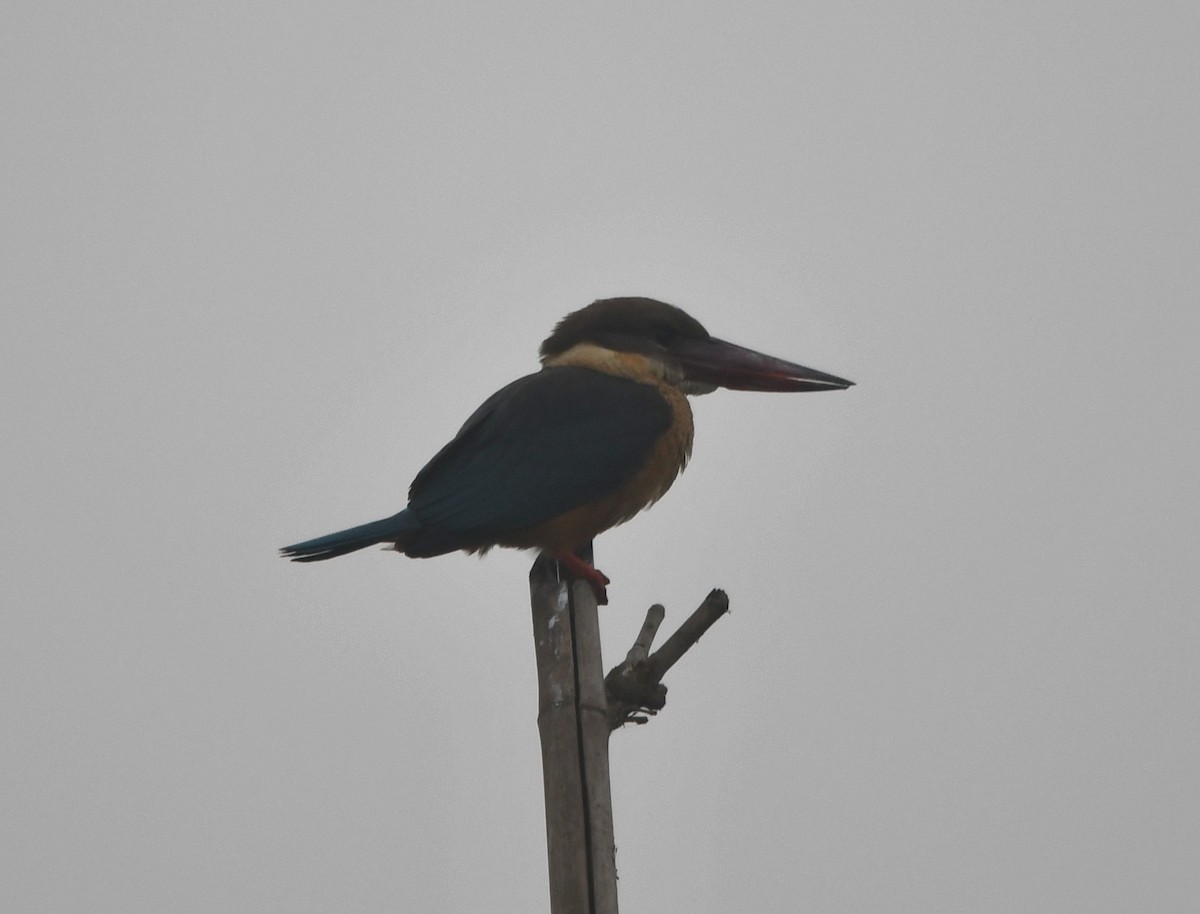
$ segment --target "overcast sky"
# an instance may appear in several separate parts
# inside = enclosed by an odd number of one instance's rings
[[[670,675],[668,708],[651,725],[613,735],[614,809],[624,912],[1189,912],[1200,910],[1200,301],[1200,16],[1194,3],[408,3],[217,3],[7,3],[0,15],[0,301],[0,603],[0,907],[9,912],[526,912],[548,908],[527,554],[409,560],[373,550],[309,567],[280,561],[278,546],[398,511],[412,476],[490,392],[536,367],[536,348],[560,316],[603,296],[646,294],[683,306],[718,336],[856,380],[850,392],[792,395],[721,392],[697,400],[694,462],[656,509],[597,540],[595,561],[614,581],[602,619],[608,665],[622,658],[651,602],[666,603],[668,632],[716,585],[728,589],[733,610]]]

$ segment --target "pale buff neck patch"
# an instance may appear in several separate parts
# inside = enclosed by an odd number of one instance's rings
[[[683,379],[680,371],[663,360],[647,354],[617,351],[591,343],[580,343],[561,353],[542,360],[545,367],[566,366],[583,367],[645,383],[667,383],[677,387]]]

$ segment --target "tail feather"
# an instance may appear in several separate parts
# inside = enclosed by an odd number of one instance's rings
[[[393,516],[285,547],[281,550],[281,555],[297,562],[309,562],[330,559],[383,542],[400,542],[419,529],[420,524],[410,511],[406,510]]]

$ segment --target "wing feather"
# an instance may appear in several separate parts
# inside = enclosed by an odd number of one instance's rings
[[[455,438],[422,469],[410,487],[410,508],[421,521],[421,528],[404,549],[411,556],[427,556],[489,544],[504,534],[536,525],[614,492],[643,466],[657,441],[673,421],[670,406],[655,387],[582,367],[550,367],[515,381],[492,396],[468,419]]]

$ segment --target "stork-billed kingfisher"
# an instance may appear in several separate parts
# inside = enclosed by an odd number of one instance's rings
[[[599,603],[605,604],[608,578],[575,553],[598,534],[628,520],[661,498],[685,466],[692,450],[693,417],[685,395],[711,392],[717,387],[756,391],[817,391],[849,388],[853,382],[716,339],[696,320],[677,307],[647,298],[616,298],[597,301],[564,317],[540,347],[541,371],[514,381],[488,398],[411,482],[408,507],[390,517],[283,548],[281,554],[301,563],[327,559],[385,542],[409,557],[431,557],[459,550],[480,554],[495,546],[542,550],[592,586]]]

